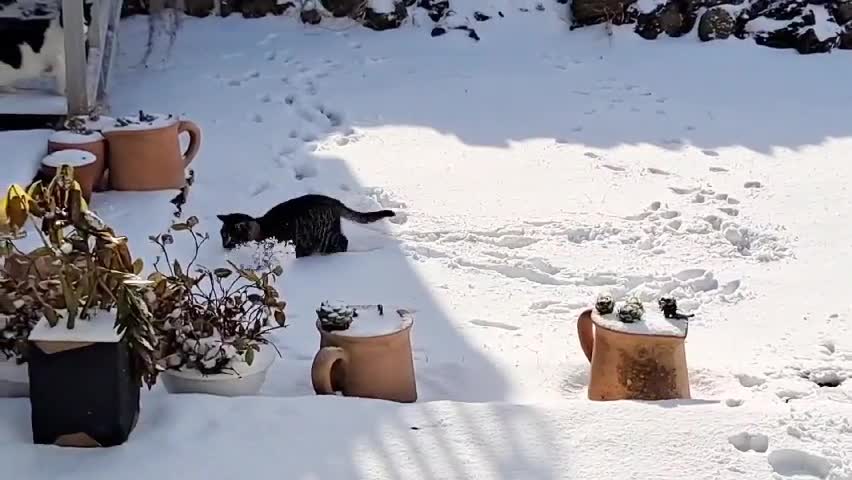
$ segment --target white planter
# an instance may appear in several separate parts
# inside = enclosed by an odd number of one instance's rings
[[[7,360],[0,358],[0,398],[14,398],[29,397],[29,381],[27,364],[17,365],[14,359]]]
[[[267,372],[276,358],[277,352],[273,346],[264,344],[256,354],[251,366],[244,363],[234,372],[206,375],[194,369],[182,370],[166,370],[160,374],[165,387],[169,393],[198,393],[223,396],[248,396],[257,395],[265,381]]]

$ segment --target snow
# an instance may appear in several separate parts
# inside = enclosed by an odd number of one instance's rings
[[[55,326],[51,327],[46,319],[42,318],[33,329],[29,337],[30,341],[59,342],[116,343],[122,338],[116,331],[115,323],[116,319],[115,312],[110,311],[92,310],[90,317],[86,319],[76,318],[72,329],[67,329],[67,312],[57,311],[59,315],[59,321]]]
[[[179,121],[175,116],[155,113],[147,113],[144,115],[150,115],[151,119],[143,121],[140,120],[138,115],[130,115],[117,118],[116,122],[123,120],[129,124],[121,125],[117,123],[110,125],[104,125],[101,130],[106,133],[113,132],[139,131],[148,130],[153,130],[170,127]]]
[[[42,164],[48,167],[58,168],[63,165],[68,165],[72,167],[80,167],[94,163],[97,158],[93,153],[84,150],[68,149],[56,151],[48,155],[42,160]]]
[[[199,123],[205,142],[183,217],[196,214],[211,237],[198,259],[210,268],[253,261],[250,248],[226,253],[218,242],[218,212],[261,213],[280,201],[308,192],[331,194],[357,210],[392,208],[398,216],[370,225],[342,224],[351,248],[348,253],[299,259],[278,253],[285,275],[277,282],[287,306],[288,326],[270,335],[284,357],[272,364],[260,397],[226,399],[143,390],[140,422],[126,446],[95,452],[32,446],[26,400],[0,400],[0,461],[8,478],[82,479],[119,474],[129,479],[282,475],[299,479],[499,479],[697,478],[757,480],[803,473],[830,480],[852,476],[852,380],[821,388],[814,381],[850,377],[852,343],[848,248],[852,243],[848,120],[850,53],[805,57],[736,40],[701,44],[692,36],[648,42],[625,27],[568,30],[554,3],[508,0],[456,2],[454,21],[463,23],[477,9],[494,17],[474,24],[480,43],[455,30],[432,39],[429,17],[419,12],[399,30],[375,33],[342,19],[324,18],[321,27],[303,26],[294,17],[185,19],[170,59],[161,40],[148,68],[139,67],[148,31],[144,17],[124,19],[110,97],[114,114],[164,110]],[[647,303],[669,294],[693,317],[686,347],[693,401],[593,403],[586,398],[589,365],[576,338],[576,318],[602,288],[621,301],[634,294]],[[319,345],[315,308],[330,297],[366,304],[389,302],[417,312],[412,340],[419,398],[414,405],[313,395],[309,371]],[[146,237],[164,231],[172,219],[171,192],[96,194],[91,205],[129,239],[133,254],[144,258],[148,273],[157,253]],[[183,264],[192,256],[190,246],[178,239],[175,247]],[[733,76],[730,65],[749,65],[748,71]],[[240,461],[186,461],[200,456]]]
[[[394,12],[396,4],[398,0],[368,0],[370,9],[377,13],[381,13],[385,14]]]
[[[76,145],[102,141],[104,137],[99,132],[95,131],[86,134],[82,134],[64,130],[55,132],[49,137],[49,141],[54,143],[69,144]]]
[[[637,11],[642,14],[648,14],[654,12],[658,8],[666,4],[666,0],[638,0],[635,5]]]
[[[5,195],[10,185],[17,184],[24,186],[28,185],[40,167],[42,159],[47,155],[48,140],[53,130],[40,129],[25,131],[6,131],[0,132],[0,142],[6,159],[3,163],[2,175],[0,175],[0,194]]]
[[[746,24],[745,28],[746,32],[753,33],[764,33],[777,31],[788,27],[791,23],[795,23],[796,19],[790,20],[779,20],[766,17],[757,17]]]
[[[5,359],[5,356],[0,356],[0,383],[6,381],[19,383],[20,382],[28,382],[28,369],[26,364],[21,365],[17,364],[14,358]],[[0,387],[0,391],[2,391],[2,387]]]
[[[0,113],[5,114],[57,115],[65,115],[67,112],[67,101],[64,97],[50,91],[33,88],[29,89],[17,88],[14,93],[8,93],[0,92]]]
[[[844,31],[843,27],[838,25],[832,18],[832,16],[828,10],[824,5],[811,5],[807,7],[814,15],[815,19],[815,24],[812,28],[818,39],[818,40],[823,41],[836,37]]]
[[[413,322],[413,314],[401,308],[387,305],[383,305],[383,314],[380,315],[377,306],[367,305],[359,306],[355,306],[357,314],[348,329],[333,331],[335,335],[354,337],[369,337],[385,335],[397,332],[411,326]]]
[[[647,306],[641,321],[632,323],[626,323],[619,320],[615,312],[607,315],[597,315],[593,317],[598,325],[607,329],[619,332],[641,335],[655,335],[685,337],[688,329],[688,321],[677,319],[666,319],[663,314]],[[616,305],[616,312],[619,307],[621,305]]]

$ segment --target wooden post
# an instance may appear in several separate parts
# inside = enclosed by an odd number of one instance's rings
[[[99,83],[96,96],[96,100],[99,104],[107,99],[107,91],[110,83],[112,70],[114,59],[118,50],[118,28],[123,1],[121,0],[99,0],[102,1],[109,1],[110,5],[108,20],[104,28],[106,30],[102,48],[103,64],[100,73]]]
[[[83,0],[62,0],[66,73],[66,93],[69,115],[82,115],[87,113],[89,106],[86,81],[87,65],[85,51],[85,41]]]

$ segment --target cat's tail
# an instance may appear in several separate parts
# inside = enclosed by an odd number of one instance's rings
[[[341,211],[341,217],[354,222],[362,224],[366,224],[375,222],[384,218],[395,216],[395,212],[388,210],[384,210],[369,212],[361,212],[350,209],[344,205]]]

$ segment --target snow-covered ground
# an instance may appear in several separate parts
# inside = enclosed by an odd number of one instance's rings
[[[111,107],[118,115],[142,110],[185,115],[204,129],[202,151],[192,166],[198,175],[183,215],[197,215],[212,237],[200,260],[207,265],[251,261],[251,252],[225,253],[218,243],[216,214],[240,211],[257,215],[279,202],[308,192],[331,194],[357,209],[395,208],[395,221],[364,227],[346,223],[350,253],[297,260],[280,254],[289,326],[274,337],[284,356],[273,365],[261,398],[223,399],[167,395],[160,386],[143,395],[142,418],[128,444],[108,451],[86,452],[30,445],[27,400],[0,400],[0,463],[9,478],[223,478],[274,474],[292,479],[504,479],[797,478],[852,479],[852,380],[827,388],[816,383],[852,377],[852,287],[849,282],[852,208],[849,113],[852,58],[848,52],[806,57],[734,40],[700,44],[694,37],[646,42],[627,30],[591,28],[571,32],[554,10],[519,12],[517,6],[533,2],[494,0],[487,22],[475,23],[480,43],[455,30],[433,39],[425,14],[399,30],[378,33],[341,21],[308,28],[291,17],[186,19],[172,56],[164,60],[165,40],[150,68],[139,68],[147,30],[144,18],[125,21]],[[591,403],[585,397],[588,367],[574,332],[577,315],[603,289],[651,300],[670,292],[697,315],[688,331],[687,350],[694,401]],[[414,405],[312,396],[309,367],[318,345],[314,309],[327,300],[405,305],[417,310],[413,338],[420,401]],[[132,240],[132,250],[150,265],[156,253],[146,238],[164,230],[172,219],[168,193],[96,195],[93,206]]]

